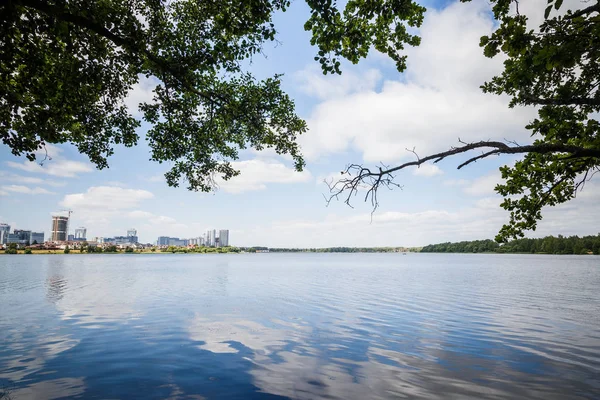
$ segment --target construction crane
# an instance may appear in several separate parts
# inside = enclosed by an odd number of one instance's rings
[[[67,212],[68,214],[69,219],[70,217],[70,216],[73,212],[72,210],[68,209],[62,209],[64,210],[60,210],[60,212]]]
[[[66,238],[68,242],[70,224],[70,217],[73,212],[71,209],[62,209],[64,210],[60,210],[60,212],[64,212],[68,213],[68,217],[66,231]]]

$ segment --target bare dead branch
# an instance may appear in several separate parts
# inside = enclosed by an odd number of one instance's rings
[[[469,159],[457,166],[458,170],[470,164],[493,155],[530,153],[545,154],[565,154],[565,159],[578,159],[587,158],[600,159],[600,149],[582,147],[564,144],[551,144],[545,143],[520,146],[514,141],[501,142],[497,141],[482,141],[471,143],[466,143],[459,138],[458,142],[464,145],[457,147],[452,147],[446,151],[420,158],[414,149],[406,149],[415,155],[417,159],[391,168],[387,167],[383,164],[374,171],[359,164],[350,164],[341,172],[342,178],[336,181],[325,181],[329,189],[329,196],[325,196],[328,205],[333,199],[339,200],[340,196],[344,199],[344,203],[351,207],[351,200],[360,190],[366,190],[364,201],[370,201],[372,208],[371,217],[379,205],[377,194],[381,186],[391,189],[403,187],[396,182],[394,173],[411,166],[419,166],[430,161],[437,163],[448,157],[478,149],[492,148],[491,149]],[[553,192],[554,187],[547,192]]]

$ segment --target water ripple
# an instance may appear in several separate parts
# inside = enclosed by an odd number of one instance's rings
[[[9,389],[13,399],[76,397],[96,398],[383,399],[515,399],[600,399],[600,291],[600,258],[498,255],[303,254],[259,255],[95,255],[3,256],[0,262],[0,387]]]

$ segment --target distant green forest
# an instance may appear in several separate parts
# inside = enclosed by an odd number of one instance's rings
[[[485,240],[467,241],[452,243],[449,242],[429,245],[422,248],[420,252],[439,253],[482,253],[486,252],[505,253],[527,253],[550,254],[600,254],[600,234],[593,236],[571,236],[567,237],[560,235],[556,237],[552,236],[536,239],[530,239],[526,238],[514,240],[502,245],[492,240]]]

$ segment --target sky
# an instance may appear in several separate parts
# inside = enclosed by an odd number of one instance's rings
[[[304,2],[294,2],[288,12],[275,16],[279,44],[265,47],[265,56],[254,57],[250,68],[260,79],[283,72],[283,87],[295,101],[298,114],[307,121],[309,131],[298,139],[308,165],[302,173],[295,172],[290,158],[270,151],[244,151],[234,165],[242,175],[221,184],[215,193],[200,193],[167,186],[163,176],[170,166],[149,161],[149,151],[144,139],[147,124],[139,129],[140,140],[137,148],[116,148],[108,169],[98,170],[71,145],[47,146],[52,159],[40,165],[12,155],[7,146],[0,144],[0,220],[13,228],[43,231],[49,236],[52,213],[67,209],[72,210],[70,229],[86,226],[88,238],[126,235],[127,229],[136,228],[141,242],[154,243],[158,236],[198,237],[208,229],[230,229],[230,245],[284,247],[375,246],[418,246],[440,242],[493,238],[510,215],[499,207],[501,199],[492,188],[501,181],[498,167],[516,162],[514,157],[492,157],[456,170],[464,155],[402,171],[395,179],[403,188],[380,192],[380,206],[371,217],[371,206],[357,197],[351,209],[341,201],[325,202],[328,189],[323,180],[336,179],[348,163],[396,165],[416,158],[407,148],[422,156],[458,145],[461,141],[514,140],[523,145],[532,141],[524,127],[536,114],[535,108],[508,108],[508,97],[483,94],[479,86],[502,70],[502,58],[486,59],[478,45],[480,37],[496,28],[488,2],[474,1],[469,3],[425,1],[428,10],[419,32],[423,40],[419,47],[406,49],[408,70],[400,74],[391,59],[373,50],[359,65],[343,64],[342,76],[324,76],[313,58],[316,53],[302,27],[309,14]],[[600,185],[597,178],[587,183],[574,201],[544,210],[544,220],[528,236],[598,234],[600,223]],[[151,97],[152,81],[141,81],[126,100],[137,117],[137,103]],[[537,0],[520,1],[520,12],[529,16],[532,26],[541,19],[546,2]]]

